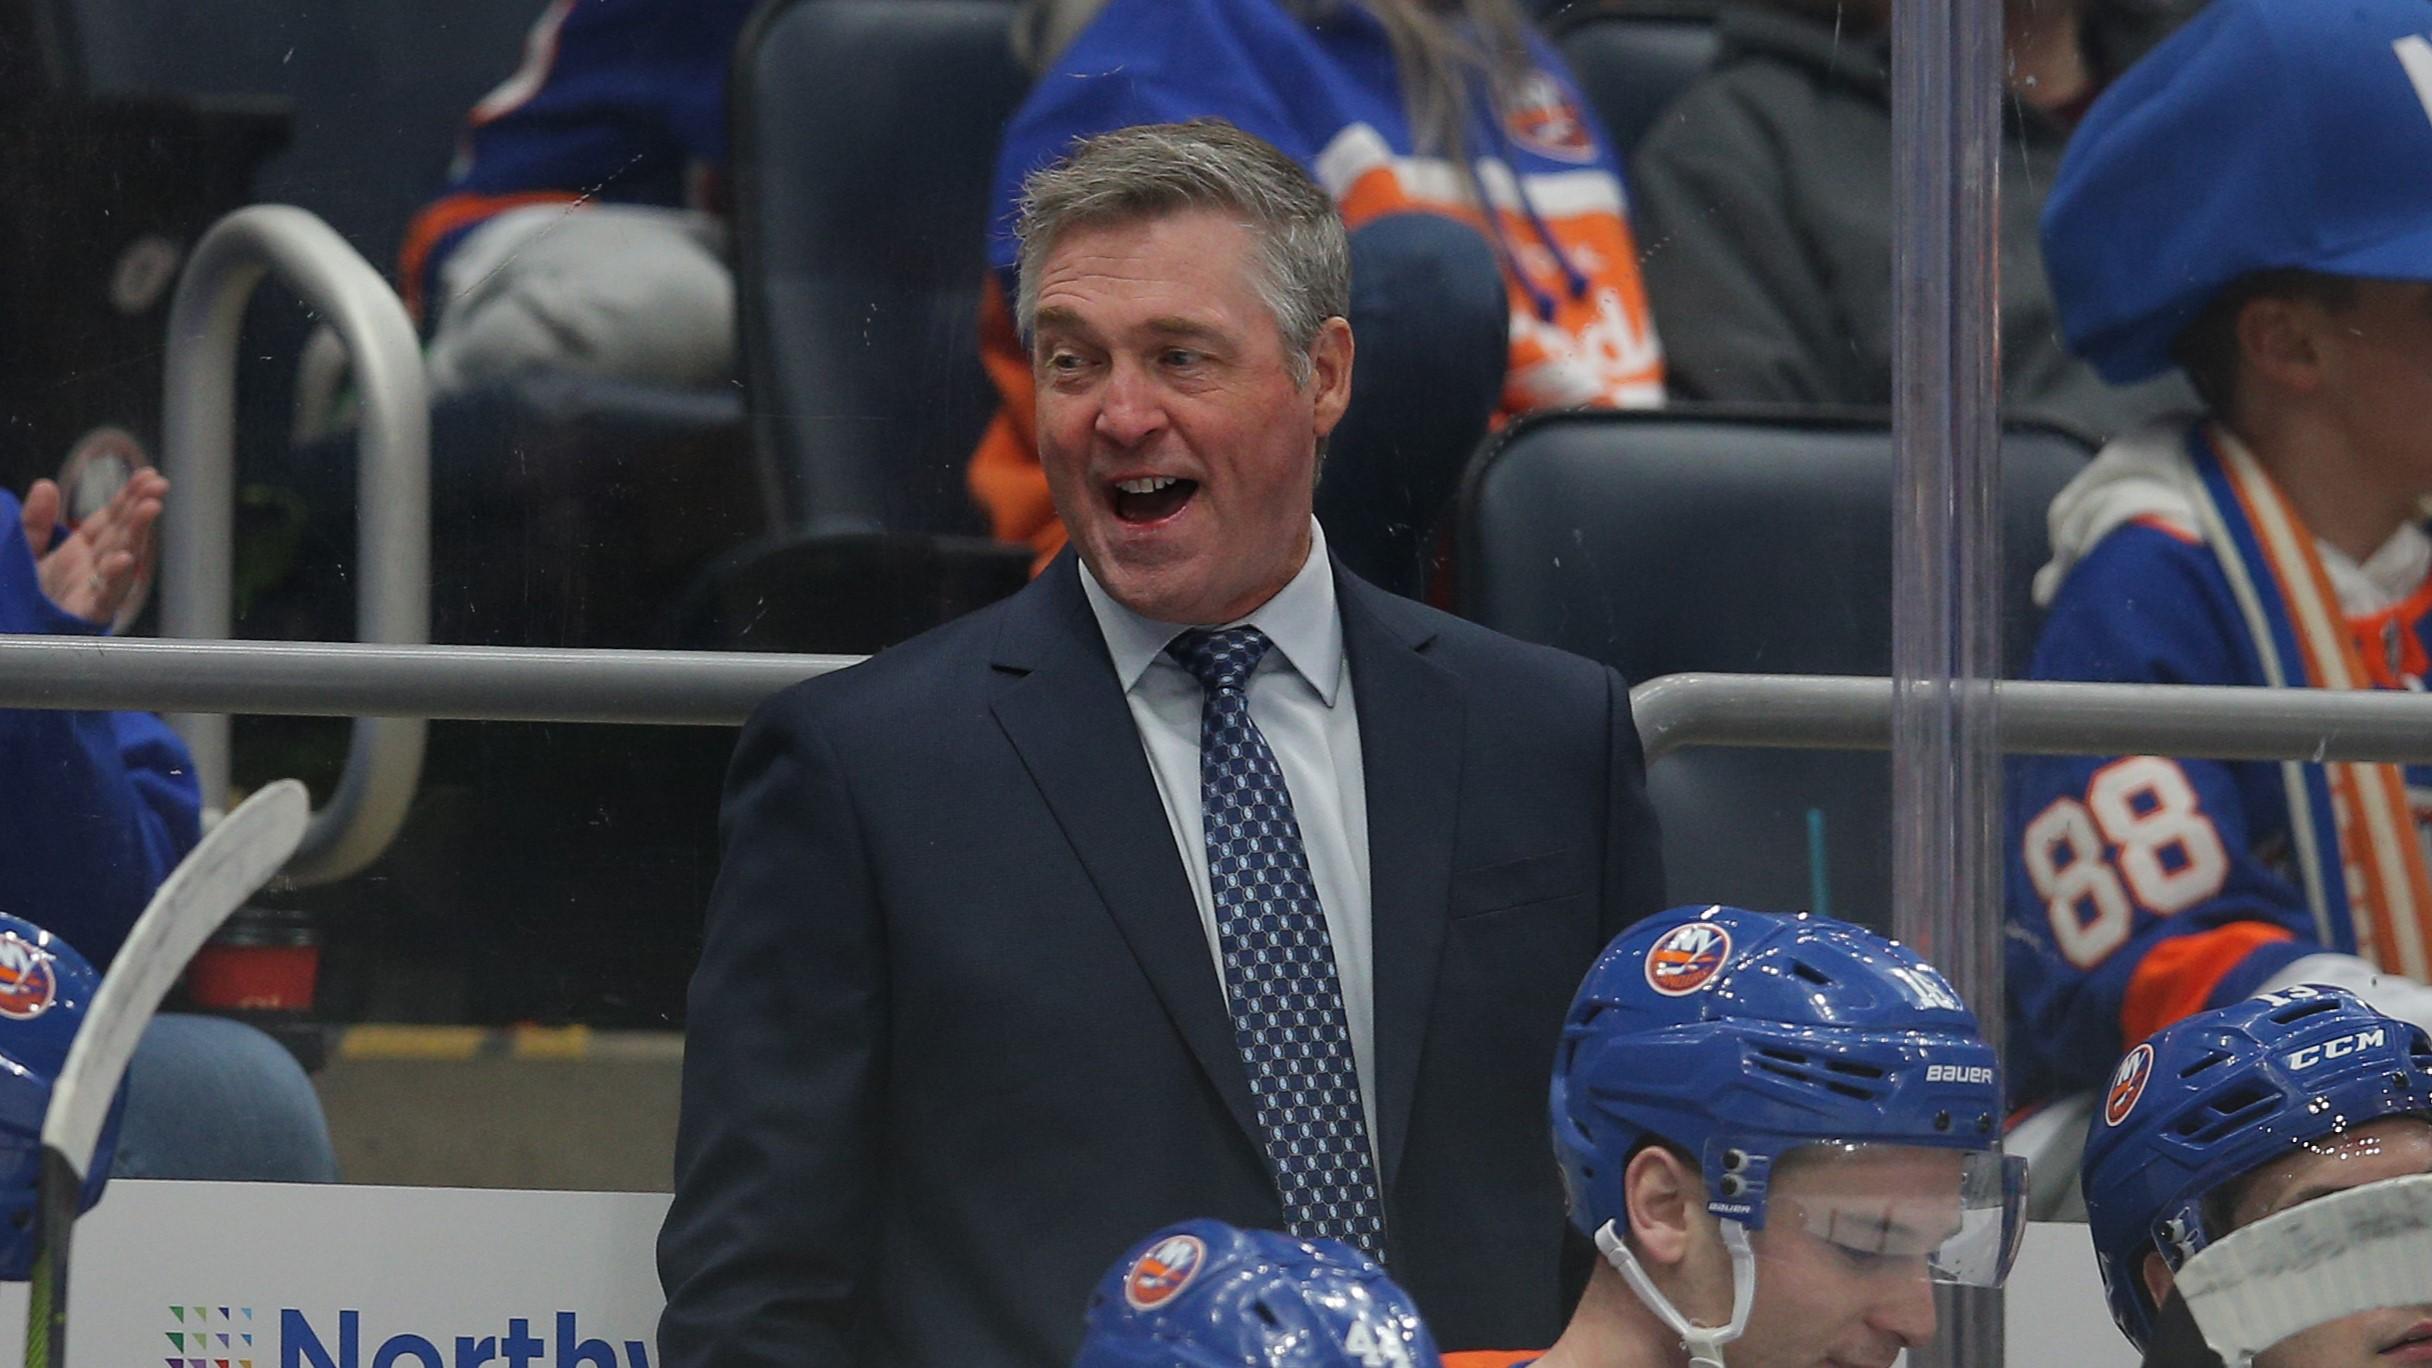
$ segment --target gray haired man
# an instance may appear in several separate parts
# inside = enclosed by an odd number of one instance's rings
[[[725,853],[692,997],[675,1200],[660,1240],[667,1368],[1067,1363],[1082,1328],[1072,1309],[1139,1230],[1198,1216],[1351,1241],[1383,1259],[1453,1346],[1548,1342],[1561,1321],[1562,1215],[1539,1079],[1574,983],[1612,933],[1658,905],[1661,871],[1624,684],[1609,669],[1502,638],[1369,586],[1331,561],[1311,510],[1321,445],[1343,410],[1353,365],[1342,229],[1325,194],[1274,148],[1220,123],[1129,128],[1088,140],[1026,188],[1019,309],[1033,364],[1043,457],[1074,546],[1015,598],[769,701],[743,732],[725,796]]]

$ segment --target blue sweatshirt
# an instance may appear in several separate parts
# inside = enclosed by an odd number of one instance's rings
[[[0,909],[54,932],[85,955],[97,968],[106,967],[154,890],[199,837],[199,788],[184,744],[150,713],[0,709]],[[102,635],[107,629],[64,612],[41,593],[33,555],[21,528],[21,505],[12,495],[0,491],[0,633]]]

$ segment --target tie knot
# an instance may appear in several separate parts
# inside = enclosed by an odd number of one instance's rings
[[[1271,641],[1256,627],[1244,626],[1221,630],[1196,629],[1179,634],[1167,647],[1168,654],[1199,681],[1203,689],[1211,696],[1223,690],[1240,691],[1270,647]]]

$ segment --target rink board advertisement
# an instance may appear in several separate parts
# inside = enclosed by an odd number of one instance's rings
[[[666,1195],[123,1181],[76,1228],[66,1368],[535,1368],[653,1368],[660,1297],[652,1245],[669,1200]],[[0,1287],[0,1366],[22,1364],[25,1287]]]
[[[122,1181],[77,1228],[67,1368],[655,1368],[655,1327],[662,1300],[653,1262],[653,1242],[669,1201],[667,1195]],[[2035,1225],[2009,1284],[2008,1335],[2010,1368],[2135,1368],[2137,1360],[2109,1321],[2084,1226]],[[0,1286],[0,1368],[22,1364],[25,1288]]]

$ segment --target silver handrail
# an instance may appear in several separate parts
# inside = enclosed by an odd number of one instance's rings
[[[193,251],[173,301],[168,328],[163,467],[173,486],[163,517],[163,632],[176,638],[225,639],[232,620],[236,352],[247,302],[267,274],[276,278],[337,331],[351,357],[363,413],[358,438],[358,628],[364,640],[388,643],[425,643],[429,624],[429,420],[424,372],[414,329],[390,286],[336,233],[311,213],[290,206],[256,205],[233,212],[211,228]],[[419,777],[427,722],[420,716],[359,716],[352,731],[347,765],[329,804],[315,815],[287,876],[298,883],[334,882],[370,864],[401,828]],[[204,711],[170,718],[191,749],[207,809],[224,804],[230,777],[228,717]]]
[[[2432,763],[2432,695],[2410,692],[2006,681],[1979,686],[1999,699],[2002,751],[2012,754],[2085,755],[2150,754],[2219,759]],[[1865,750],[1890,749],[1893,682],[1872,677],[1702,674],[1663,676],[1632,689],[1633,714],[1650,764],[1684,746],[1725,746]]]
[[[180,709],[277,715],[380,716],[614,724],[737,725],[769,694],[797,681],[860,663],[859,656],[490,647],[136,640],[0,636],[0,707]],[[2226,759],[2432,763],[2432,693],[2003,681],[1998,685],[2005,751],[2026,754],[2161,754]],[[1883,750],[1891,744],[1892,682],[1880,677],[1683,674],[1654,679],[1631,690],[1636,722],[1649,764],[1695,746]]]
[[[209,642],[0,636],[0,707],[177,709],[269,715],[422,717],[470,720],[736,726],[765,698],[793,682],[860,662],[857,656],[425,645],[395,646],[340,643]]]

